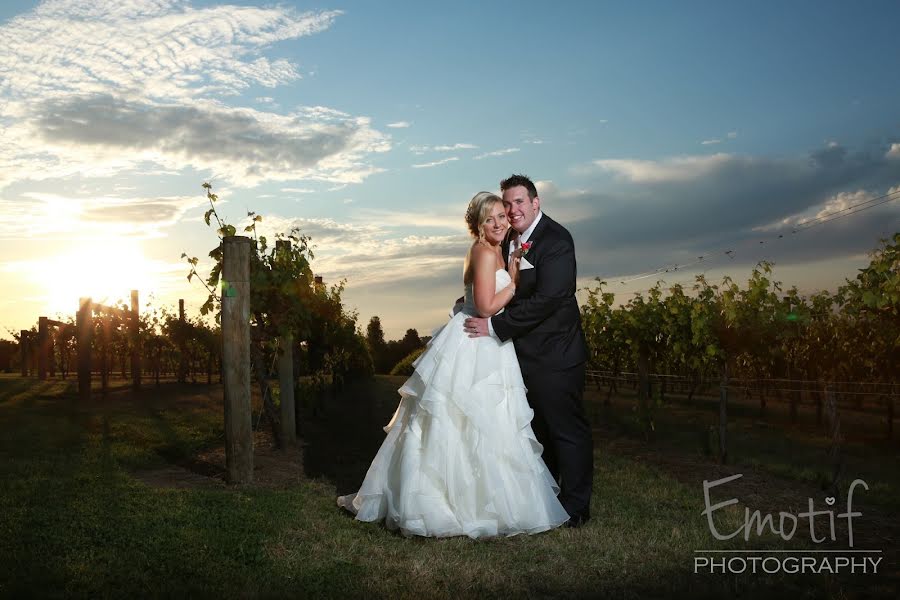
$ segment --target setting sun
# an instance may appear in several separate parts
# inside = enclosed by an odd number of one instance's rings
[[[120,301],[128,301],[130,290],[156,291],[160,288],[159,266],[144,255],[140,241],[123,238],[109,238],[101,240],[89,240],[77,241],[72,251],[63,256],[56,256],[43,261],[47,265],[37,266],[33,274],[46,289],[46,311],[50,314],[74,314],[80,297],[91,297],[94,302],[105,304],[114,304]],[[59,265],[66,265],[62,270]]]

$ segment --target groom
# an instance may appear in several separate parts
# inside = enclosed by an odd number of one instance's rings
[[[502,198],[512,228],[501,249],[507,267],[514,252],[521,248],[519,279],[514,297],[503,312],[488,319],[469,317],[464,324],[471,337],[492,336],[502,341],[513,339],[531,407],[535,413],[533,428],[544,448],[543,457],[551,472],[560,482],[560,502],[570,516],[569,526],[578,527],[589,521],[593,466],[593,446],[590,427],[582,406],[587,354],[576,297],[576,260],[573,239],[565,228],[541,212],[541,202],[534,183],[525,175],[513,175],[501,182]]]

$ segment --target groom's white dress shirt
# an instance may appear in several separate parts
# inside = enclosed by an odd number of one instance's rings
[[[524,232],[512,243],[510,243],[507,260],[507,264],[514,251],[519,248],[523,244],[528,241],[534,230],[542,217],[542,212],[539,210],[534,220],[527,230]],[[499,340],[493,329],[490,318],[488,318],[488,330],[491,337]]]

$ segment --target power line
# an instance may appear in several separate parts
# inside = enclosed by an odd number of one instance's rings
[[[795,228],[795,232],[806,230],[812,227],[836,220],[873,208],[886,204],[900,198],[900,188],[898,190],[870,200],[865,202],[862,202],[828,214],[812,221],[802,223],[798,228]],[[839,214],[846,211],[852,211],[845,214]],[[873,202],[876,202],[867,206],[862,206]]]

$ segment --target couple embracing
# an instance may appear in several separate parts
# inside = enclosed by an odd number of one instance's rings
[[[576,298],[576,261],[573,240],[568,231],[541,211],[541,202],[532,180],[515,174],[501,182],[502,198],[484,191],[474,196],[464,216],[474,241],[466,257],[464,271],[465,297],[448,323],[436,334],[414,365],[414,373],[399,390],[401,402],[385,430],[387,434],[357,493],[338,497],[337,503],[363,521],[381,521],[406,535],[441,537],[465,535],[474,538],[538,533],[563,525],[576,528],[589,521],[593,466],[592,432],[582,407],[586,350]]]

